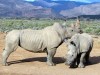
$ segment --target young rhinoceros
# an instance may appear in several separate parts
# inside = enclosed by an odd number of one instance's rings
[[[90,53],[92,49],[93,45],[93,40],[91,36],[86,33],[81,33],[83,34],[77,34],[73,35],[68,44],[68,49],[67,58],[65,63],[69,65],[70,65],[71,68],[75,67],[75,65],[76,65],[81,68],[86,67],[84,65],[84,61],[87,65],[89,63],[89,59]]]
[[[80,29],[76,28],[78,27],[72,28],[67,29],[65,26],[58,24],[60,23],[55,23],[51,26],[49,26],[41,30],[33,30],[29,29],[19,30],[13,30],[8,33],[5,40],[5,48],[2,55],[2,64],[6,66],[7,64],[8,66],[7,61],[7,60],[10,54],[17,49],[18,45],[19,46],[29,51],[34,52],[38,52],[46,50],[47,54],[47,64],[52,66],[55,64],[52,61],[53,58],[56,52],[56,50],[59,46],[64,40],[65,39],[72,36],[74,34],[80,31]]]

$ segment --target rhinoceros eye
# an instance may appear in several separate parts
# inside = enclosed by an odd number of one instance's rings
[[[71,41],[70,43],[75,46],[77,45],[73,42],[75,41]]]
[[[72,30],[71,30],[72,32],[74,31]]]
[[[74,56],[73,54],[72,57]]]

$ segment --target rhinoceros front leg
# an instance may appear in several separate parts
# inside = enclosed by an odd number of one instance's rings
[[[84,60],[86,53],[82,53],[80,59],[80,61],[78,67],[80,68],[84,68],[85,67],[84,64]]]
[[[47,64],[50,66],[54,66],[55,65],[52,60],[56,52],[56,48],[52,48],[54,49],[47,49]]]

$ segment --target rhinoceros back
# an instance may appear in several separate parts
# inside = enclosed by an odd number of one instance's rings
[[[44,50],[45,47],[43,41],[42,30],[29,30],[25,29],[27,30],[22,30],[20,34],[20,46],[27,50],[35,52],[39,51]]]
[[[82,50],[82,52],[86,52],[91,48],[89,47],[93,47],[93,41],[92,37],[88,34],[86,33],[82,33],[84,34],[80,34],[80,43]]]

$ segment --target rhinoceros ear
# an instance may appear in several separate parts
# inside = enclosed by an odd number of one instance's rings
[[[67,20],[65,20],[62,24],[62,26],[66,27],[66,24]]]
[[[75,41],[70,41],[70,44],[74,45],[75,46],[77,45],[73,42]]]
[[[78,17],[77,16],[76,25],[74,26],[79,27],[80,27],[80,21]]]

